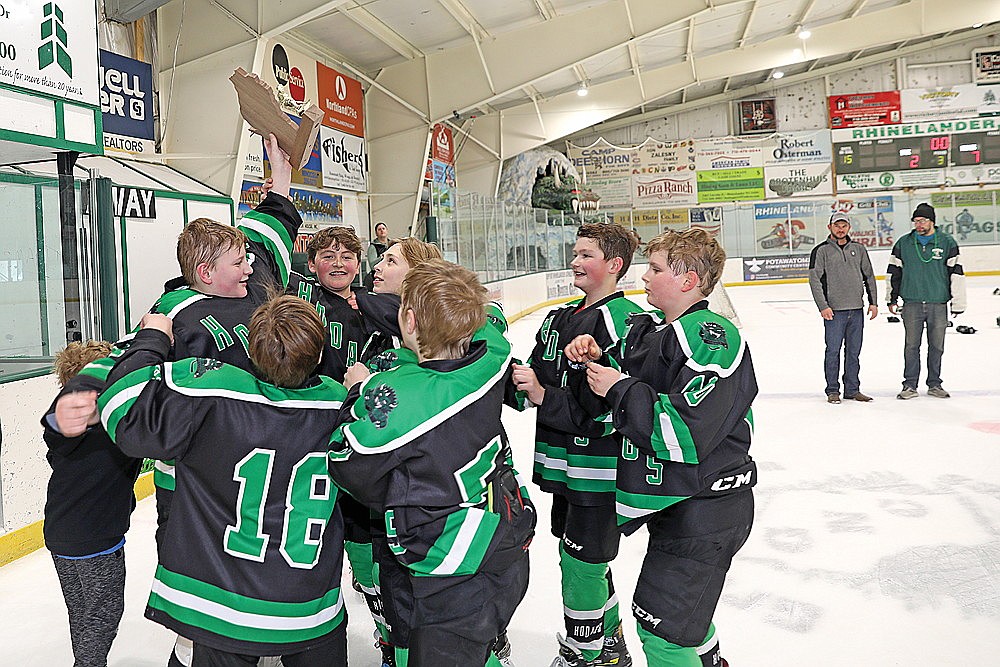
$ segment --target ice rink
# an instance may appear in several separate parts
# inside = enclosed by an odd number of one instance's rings
[[[867,325],[861,363],[861,389],[875,398],[873,403],[826,404],[822,369],[823,327],[806,284],[729,288],[754,360],[760,388],[754,408],[756,433],[751,452],[759,466],[756,521],[750,539],[735,559],[716,618],[723,654],[733,667],[1000,665],[1000,327],[1000,296],[992,295],[1000,277],[969,278],[969,310],[956,321],[979,330],[973,336],[947,331],[942,377],[951,400],[921,396],[907,402],[896,400],[902,377],[903,325],[887,323],[884,312]],[[0,569],[0,665],[72,665],[65,609],[48,551],[41,550]],[[509,631],[518,667],[548,667],[556,652],[555,632],[563,630],[556,540],[548,532],[549,496],[534,492],[541,519],[532,549],[532,580]],[[108,664],[132,667],[165,665],[174,635],[141,615],[155,563],[153,499],[139,503],[127,541],[127,608]],[[630,613],[630,600],[645,547],[644,530],[624,540],[613,570],[635,666],[646,665]],[[351,666],[378,666],[370,616],[345,576]],[[504,414],[520,470],[530,476],[533,442],[533,414],[508,411]],[[517,320],[510,332],[517,356],[527,357],[545,310]]]

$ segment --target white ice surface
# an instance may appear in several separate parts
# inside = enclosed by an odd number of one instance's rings
[[[805,285],[736,287],[729,290],[748,339],[761,389],[755,405],[756,437],[751,451],[759,465],[756,521],[749,542],[736,557],[716,617],[723,653],[734,667],[1000,665],[1000,344],[998,278],[969,279],[970,309],[956,321],[980,330],[971,336],[948,331],[942,375],[950,400],[921,397],[907,402],[896,400],[902,372],[902,324],[887,324],[884,313],[868,324],[862,356],[862,390],[875,397],[874,403],[825,404],[822,370],[822,324]],[[0,665],[71,665],[65,609],[48,553],[43,549],[0,569]],[[533,546],[530,590],[511,623],[510,634],[518,667],[546,667],[556,652],[555,633],[562,630],[556,540],[548,534],[549,496],[534,492],[541,519]],[[139,503],[127,543],[127,609],[108,664],[120,667],[163,666],[173,640],[171,633],[141,616],[156,559],[152,540],[155,513],[152,499]],[[628,607],[647,540],[642,531],[624,540],[613,569],[629,643],[637,667],[645,664]],[[348,586],[350,665],[372,667],[379,663],[370,642],[372,623],[362,602]],[[519,468],[530,475],[534,416],[504,411]],[[510,333],[517,355],[526,358],[544,311],[515,322]]]

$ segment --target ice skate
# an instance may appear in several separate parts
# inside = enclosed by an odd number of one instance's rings
[[[613,634],[605,638],[600,656],[594,661],[589,664],[595,667],[628,667],[632,665],[632,660],[627,648],[623,633],[622,624],[619,623]]]
[[[500,663],[504,667],[516,667],[511,655],[511,645],[505,631],[496,638],[492,647],[492,651]]]

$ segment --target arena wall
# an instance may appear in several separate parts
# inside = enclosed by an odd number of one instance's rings
[[[53,375],[0,384],[0,498],[0,566],[42,546],[41,523],[49,473],[39,421],[59,388]],[[561,270],[525,275],[487,284],[493,298],[501,303],[508,318],[512,322],[532,311],[576,298],[570,270]],[[962,259],[966,274],[1000,274],[1000,246],[971,246],[962,249]],[[727,285],[755,284],[744,282],[743,259],[738,257],[728,259],[722,282]],[[620,284],[627,292],[640,293],[642,288],[641,276],[646,266],[632,265]],[[870,254],[876,274],[883,277],[888,260],[889,251],[875,251]],[[884,301],[884,288],[880,285],[879,301]]]

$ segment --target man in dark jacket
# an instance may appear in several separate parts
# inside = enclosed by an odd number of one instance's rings
[[[874,319],[878,315],[874,273],[865,246],[852,240],[849,235],[851,224],[847,214],[838,212],[832,215],[828,227],[830,234],[824,242],[815,246],[810,256],[809,282],[813,297],[824,323],[826,348],[824,361],[827,401],[838,405],[841,401],[839,380],[841,350],[844,349],[843,378],[845,399],[866,402],[872,401],[871,397],[861,393],[859,376],[860,366],[859,358],[863,340],[864,306],[866,299],[869,319]]]

